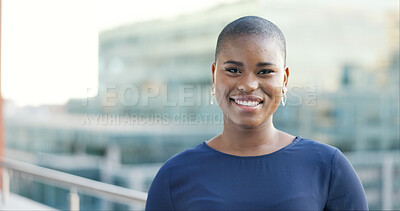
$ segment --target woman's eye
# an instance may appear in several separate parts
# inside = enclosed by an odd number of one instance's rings
[[[233,73],[239,73],[240,71],[236,68],[225,68],[226,71]]]
[[[268,74],[274,72],[273,70],[269,69],[264,69],[258,72],[260,73],[257,74]]]

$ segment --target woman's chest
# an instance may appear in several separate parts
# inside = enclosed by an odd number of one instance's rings
[[[175,181],[171,183],[171,196],[176,209],[189,210],[242,210],[246,209],[259,210],[322,210],[325,204],[329,180],[329,176],[318,168],[314,169],[301,168],[295,169],[242,169],[238,168],[233,170],[223,169],[211,171],[197,172],[194,174],[188,175],[179,181]]]

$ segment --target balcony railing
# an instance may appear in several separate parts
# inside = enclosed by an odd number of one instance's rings
[[[140,205],[144,207],[147,197],[147,193],[142,192],[109,184],[104,183],[89,179],[50,169],[10,159],[2,158],[0,161],[0,165],[2,168],[2,195],[3,203],[7,203],[10,187],[10,179],[9,175],[10,171],[14,171],[34,177],[36,179],[41,180],[46,182],[51,181],[55,183],[55,185],[65,188],[70,191],[69,196],[70,206],[70,210],[79,211],[79,197],[78,193],[80,192],[93,195],[111,200],[117,202]]]

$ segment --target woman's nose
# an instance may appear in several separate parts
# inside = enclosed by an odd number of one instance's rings
[[[259,86],[259,83],[256,77],[252,74],[245,74],[241,76],[237,85],[237,86],[240,91],[247,92],[251,92],[257,90]]]

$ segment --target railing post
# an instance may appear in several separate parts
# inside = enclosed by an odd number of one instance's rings
[[[382,178],[383,185],[382,186],[382,206],[384,210],[391,210],[392,208],[393,181],[393,161],[391,157],[388,156],[383,159]]]
[[[2,190],[1,188],[2,194],[2,203],[5,204],[8,202],[9,196],[10,179],[8,171],[8,169],[4,168],[2,168]]]
[[[70,211],[79,211],[80,207],[79,209],[79,196],[76,188],[71,188],[70,191],[69,195],[70,207]]]

